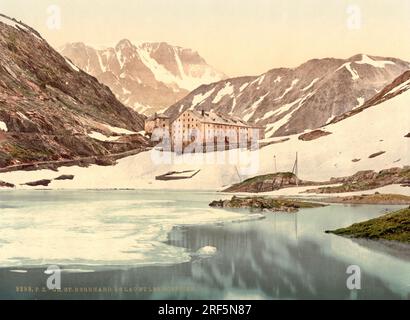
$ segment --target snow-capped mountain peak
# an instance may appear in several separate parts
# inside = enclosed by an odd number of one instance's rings
[[[365,64],[370,65],[377,68],[383,68],[387,65],[393,65],[396,63],[392,61],[387,59],[385,60],[376,59],[364,54],[361,55],[361,60],[359,61],[354,61],[354,63],[359,64]]]
[[[69,58],[78,66],[86,72],[96,77],[102,82],[110,87],[119,99],[125,104],[139,111],[149,114],[171,105],[202,84],[207,84],[225,79],[225,75],[211,67],[206,62],[197,52],[193,50],[171,45],[165,42],[145,43],[133,44],[129,39],[123,39],[113,48],[95,49],[82,43],[71,43],[66,45],[61,49],[61,53]]]

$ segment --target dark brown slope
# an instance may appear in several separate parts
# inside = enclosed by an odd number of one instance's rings
[[[102,156],[142,148],[147,144],[141,135],[129,135],[121,139],[122,142],[103,142],[87,136],[94,131],[109,136],[117,135],[108,126],[121,128],[136,132],[142,130],[144,117],[126,107],[118,101],[108,87],[100,83],[93,77],[78,69],[59,54],[34,30],[23,24],[18,24],[4,16],[0,16],[0,122],[7,127],[0,131],[0,167],[23,163],[52,160],[56,161],[94,156]]]

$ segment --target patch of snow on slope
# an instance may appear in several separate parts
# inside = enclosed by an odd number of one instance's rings
[[[260,104],[265,98],[269,93],[269,92],[259,98],[258,100],[254,102],[252,106],[248,109],[246,110],[250,110],[243,118],[244,121],[248,121],[254,114],[257,108]]]
[[[19,28],[17,27],[21,27],[25,29],[26,31],[26,28],[15,21],[7,18],[1,15],[0,16],[0,22],[4,23],[5,24],[13,27],[17,29]]]
[[[224,96],[228,95],[232,95],[234,91],[234,89],[230,82],[227,82],[223,88],[218,92],[216,96],[213,100],[212,103],[217,104],[215,103],[219,103]]]
[[[346,68],[350,73],[352,77],[352,80],[355,81],[359,79],[360,77],[357,71],[353,69],[350,62],[344,64],[335,71],[337,71],[342,70],[340,69]]]
[[[5,122],[1,121],[0,122],[0,130],[7,132],[8,130],[8,128]]]
[[[263,118],[264,119],[266,119],[274,115],[278,116],[279,115],[283,113],[287,112],[295,105],[300,102],[303,98],[300,98],[290,103],[284,105],[277,109],[273,111],[268,112]]]
[[[364,97],[360,97],[356,99],[358,100],[357,101],[358,103],[355,108],[359,108],[360,107],[364,104],[365,100],[365,99]]]
[[[27,28],[19,23],[11,19],[5,17],[1,15],[0,16],[0,22],[1,22],[18,30],[20,28],[27,31]]]
[[[367,64],[377,68],[385,68],[386,65],[395,65],[395,63],[391,61],[385,60],[387,61],[383,61],[375,60],[371,59],[370,57],[366,55],[362,55],[362,57],[361,61],[355,61],[355,63],[360,64]]]
[[[279,120],[273,123],[268,125],[266,129],[266,134],[268,137],[284,125],[289,122],[289,121],[292,117],[294,113],[302,107],[305,101],[316,93],[316,91],[311,93],[310,93],[305,96],[301,99],[295,101],[292,106],[287,105],[281,108],[287,108],[288,111],[296,102],[298,102],[298,106],[296,108]]]
[[[177,83],[177,80],[175,76],[170,72],[162,65],[157,62],[156,60],[151,57],[150,52],[149,50],[141,47],[138,47],[138,53],[141,59],[141,60],[152,73],[153,73],[156,80],[162,82],[166,84],[172,84]]]
[[[103,134],[100,133],[95,131],[90,131],[92,132],[88,134],[89,137],[96,140],[106,142],[111,142],[115,141],[119,139],[119,137],[108,137]]]
[[[137,133],[126,129],[112,126],[104,124],[104,126],[112,132],[117,134],[121,134],[130,135],[136,134]]]
[[[275,101],[280,100],[286,96],[294,87],[299,81],[299,79],[294,79],[296,80],[293,80],[290,87],[285,90],[283,94],[279,97],[274,100],[277,100]]]
[[[27,116],[20,112],[17,112],[17,116],[18,115],[22,118],[26,120],[30,121],[30,120]]]
[[[259,118],[255,120],[256,123],[260,121],[261,120],[265,120],[269,118],[275,114],[276,110],[272,110],[274,111],[270,111],[266,113],[265,114],[262,118]]]
[[[249,84],[250,83],[246,83],[242,85],[239,90],[241,93]]]
[[[313,80],[309,85],[302,89],[302,91],[306,91],[310,89],[319,79],[320,78],[317,78]]]
[[[210,97],[215,90],[215,88],[214,88],[209,91],[205,93],[200,93],[194,96],[193,100],[192,101],[191,109],[192,109],[196,106],[201,103],[205,100]]]
[[[188,75],[184,78],[182,84],[181,82],[181,87],[191,91],[195,89],[204,84],[208,84],[217,82],[222,79],[222,75],[220,75],[208,65],[186,65],[186,68],[188,68]]]
[[[140,104],[142,103],[135,102],[134,104],[130,106],[131,108],[139,113],[145,114],[147,112],[154,109],[152,106],[146,105]],[[158,113],[163,113],[160,111],[158,111]]]
[[[66,63],[75,71],[78,72],[81,70],[76,66],[67,58],[65,58]]]
[[[173,46],[174,55],[178,68],[180,75],[181,80],[183,77],[184,79],[185,74],[182,63],[179,56],[179,53],[178,53],[176,48],[174,47]]]
[[[132,93],[130,92],[132,91],[130,91],[123,87],[122,90],[123,94],[127,95]]]
[[[327,125],[336,117],[332,114],[325,123]]]
[[[97,51],[96,53],[97,55],[100,68],[103,71],[101,72],[106,72],[107,70],[107,69],[102,60],[101,54],[104,54],[100,51]]]
[[[258,78],[258,86],[260,86],[263,82],[265,78],[265,75],[262,75],[262,76]]]
[[[407,80],[398,86],[392,89],[383,96],[386,96],[390,94],[393,94],[397,92],[402,90],[406,90],[410,89],[410,80]]]
[[[232,106],[230,111],[229,114],[232,115],[236,106],[237,102],[236,98],[234,97],[232,102]]]
[[[121,69],[123,69],[124,66],[126,61],[125,62],[125,58],[122,54],[121,50],[115,50],[116,57]]]

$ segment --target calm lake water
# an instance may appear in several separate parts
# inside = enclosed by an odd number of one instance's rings
[[[0,298],[17,299],[312,299],[410,299],[410,247],[406,245],[387,245],[371,241],[358,241],[323,233],[327,230],[338,228],[381,215],[388,210],[397,210],[399,206],[352,206],[334,205],[322,208],[301,210],[298,214],[280,213],[252,213],[245,210],[233,211],[208,208],[209,201],[230,197],[221,194],[196,192],[143,191],[121,190],[113,191],[0,191]],[[61,291],[53,292],[45,288],[49,275],[44,272],[50,264],[61,267]],[[349,276],[346,271],[351,264],[361,268],[361,290],[352,291],[347,288],[346,281]],[[207,246],[217,247],[216,254],[208,256],[196,254],[198,250]]]

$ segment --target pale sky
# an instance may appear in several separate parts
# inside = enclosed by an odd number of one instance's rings
[[[410,61],[410,0],[208,0],[32,0],[0,0],[0,12],[22,21],[37,29],[49,43],[56,47],[68,42],[80,41],[93,45],[114,46],[120,39],[127,38],[133,42],[147,41],[151,42],[162,41],[196,50],[213,66],[231,76],[257,75],[276,67],[293,67],[313,58],[333,57],[346,58],[358,53],[366,53],[372,55],[392,56]],[[50,5],[57,5],[61,10],[61,28],[57,30],[49,28],[47,22],[50,15],[47,11]]]

